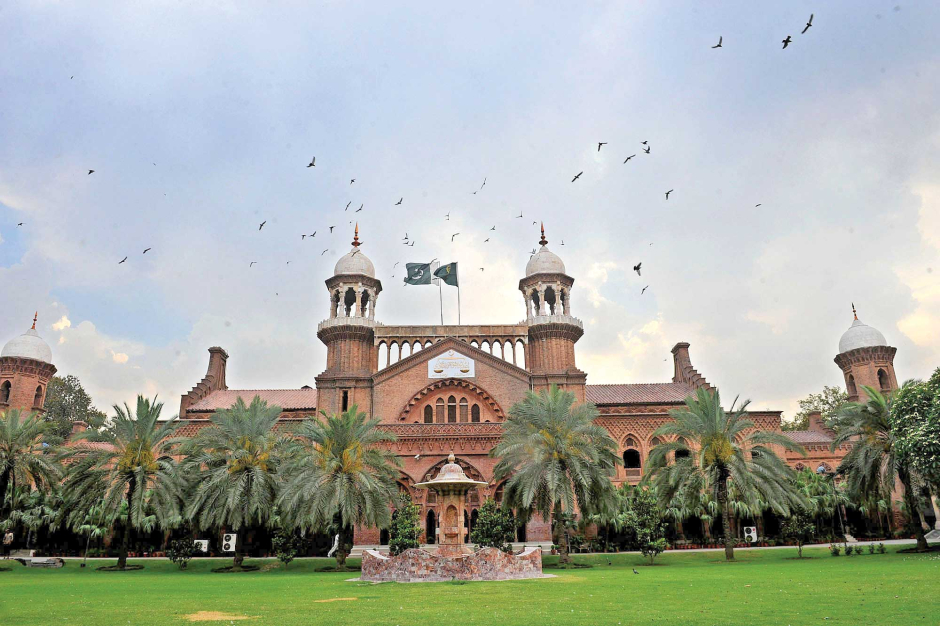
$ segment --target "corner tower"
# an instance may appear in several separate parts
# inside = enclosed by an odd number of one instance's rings
[[[7,342],[0,352],[0,411],[11,409],[20,409],[26,411],[44,411],[44,403],[48,384],[57,370],[52,363],[52,352],[49,346],[38,334],[36,330],[38,311],[34,317],[32,327],[23,334]]]
[[[566,274],[564,264],[560,258],[548,249],[543,224],[541,229],[540,250],[531,257],[526,266],[526,275],[518,284],[525,301],[529,343],[526,366],[532,375],[533,389],[538,391],[554,384],[574,393],[579,401],[585,401],[586,374],[576,367],[574,346],[583,334],[583,323],[571,315],[570,295],[574,279]]]
[[[374,265],[360,249],[357,223],[351,251],[337,261],[333,276],[325,281],[329,296],[329,317],[318,325],[317,336],[327,347],[327,367],[316,379],[318,394],[318,409],[333,413],[345,410],[356,403],[362,410],[371,415],[371,377],[377,366],[377,349],[374,345],[375,307],[382,288],[381,283],[375,276]]]
[[[893,364],[893,360],[897,349],[888,345],[884,335],[876,329],[859,321],[853,302],[852,308],[854,320],[851,326],[841,337],[839,343],[839,353],[834,360],[843,372],[849,400],[854,402],[865,401],[867,397],[861,386],[869,386],[885,393],[891,392],[899,388]]]

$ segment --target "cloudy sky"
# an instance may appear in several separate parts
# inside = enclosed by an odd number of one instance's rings
[[[233,389],[312,386],[326,359],[315,325],[329,314],[324,281],[351,241],[353,218],[384,287],[376,316],[385,323],[434,323],[439,314],[436,290],[401,286],[402,271],[393,263],[439,259],[461,263],[463,322],[514,323],[526,314],[517,285],[543,220],[550,244],[576,279],[572,311],[586,323],[577,361],[593,383],[669,381],[672,344],[688,340],[695,367],[723,391],[793,415],[797,399],[843,380],[833,358],[855,301],[861,320],[881,330],[897,351],[898,378],[924,377],[940,363],[940,181],[940,4],[928,2],[693,2],[531,3],[179,2],[175,1],[70,3],[16,0],[0,5],[0,342],[26,331],[35,310],[60,372],[78,375],[100,407],[157,392],[175,413],[179,398],[205,374],[208,346],[221,345],[230,353],[228,381]],[[445,288],[445,317],[456,322],[455,289]],[[811,12],[814,27],[799,34]],[[630,269],[642,260],[642,278]]]

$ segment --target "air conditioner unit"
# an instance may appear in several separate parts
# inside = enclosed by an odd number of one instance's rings
[[[237,540],[237,534],[223,534],[222,547],[222,551],[227,552],[235,552]]]
[[[744,527],[745,540],[750,543],[753,543],[757,541],[757,527]]]
[[[194,540],[194,547],[197,552],[208,553],[209,547],[209,540]]]

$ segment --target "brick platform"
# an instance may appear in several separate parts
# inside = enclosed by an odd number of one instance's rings
[[[482,549],[470,555],[450,558],[435,555],[420,549],[407,550],[397,557],[383,555],[373,550],[363,552],[361,580],[373,582],[434,582],[455,580],[484,581],[536,578],[543,577],[540,548],[527,548],[520,554],[508,554],[491,547]]]

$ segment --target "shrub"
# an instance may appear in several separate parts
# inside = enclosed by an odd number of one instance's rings
[[[879,543],[877,547],[877,550],[879,554],[885,554],[886,550],[885,546],[883,543]]]
[[[650,564],[653,564],[655,557],[662,553],[668,546],[667,542],[665,538],[660,538],[653,541],[648,542],[642,547],[641,551],[644,556],[650,559]]]
[[[515,536],[515,525],[511,514],[501,508],[493,499],[487,499],[478,511],[478,518],[471,535],[471,541],[481,547],[495,547],[505,552],[512,552],[511,543]]]
[[[195,554],[196,550],[194,541],[190,538],[173,540],[166,551],[167,558],[178,565],[180,570],[185,570],[189,560],[191,560]]]
[[[872,544],[869,544],[868,547],[869,554],[875,554],[875,546],[872,542]]]
[[[863,553],[863,548],[861,545],[857,545],[854,549],[855,550],[855,554],[860,555],[864,554]]]
[[[421,530],[419,520],[420,508],[412,502],[410,495],[406,493],[401,493],[399,506],[393,515],[392,523],[389,532],[389,546],[391,554],[397,556],[406,550],[420,547],[419,539]]]
[[[272,538],[272,547],[278,559],[285,564],[285,569],[290,562],[296,558],[297,554],[303,550],[305,546],[304,540],[295,534],[282,531]]]
[[[833,544],[832,543],[829,547],[830,552],[833,557],[836,557],[840,556],[841,552],[841,547],[837,545]]]

